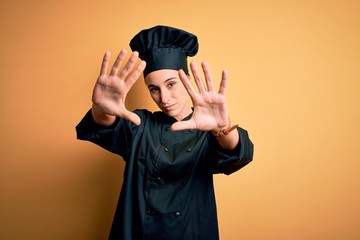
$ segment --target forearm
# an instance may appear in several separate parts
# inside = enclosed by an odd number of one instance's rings
[[[237,124],[233,125],[230,120],[230,118],[228,118],[228,124],[226,128],[223,128],[210,131],[212,132],[212,133],[216,138],[219,144],[223,149],[228,150],[234,150],[237,145],[238,145],[240,137],[238,132],[237,129],[238,125]]]
[[[115,122],[116,118],[115,116],[106,114],[104,113],[100,110],[93,104],[91,111],[92,115],[93,118],[96,123],[103,126],[110,126]]]
[[[240,138],[239,135],[238,130],[237,132],[236,128],[235,128],[226,135],[216,136],[215,136],[219,144],[222,148],[227,150],[231,150],[235,149],[235,148],[238,144]]]

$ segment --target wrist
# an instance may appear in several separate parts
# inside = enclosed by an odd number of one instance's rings
[[[107,114],[101,111],[95,106],[93,105],[91,109],[92,116],[93,118],[96,123],[104,126],[108,126],[112,125],[115,121],[116,117],[112,115]]]
[[[232,125],[229,117],[229,122],[227,127],[224,129],[211,130],[212,134],[216,137],[220,137],[228,135],[229,133],[238,127],[238,124]]]

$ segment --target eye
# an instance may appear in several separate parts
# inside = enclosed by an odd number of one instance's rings
[[[168,82],[167,86],[168,88],[172,88],[176,83],[175,81],[170,81],[172,82]]]
[[[155,93],[159,91],[159,88],[155,87],[149,87],[150,94],[151,93]]]

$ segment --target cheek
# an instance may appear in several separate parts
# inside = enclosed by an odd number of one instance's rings
[[[152,99],[155,103],[158,103],[159,102],[159,98],[157,94],[151,94],[150,92],[150,95]]]
[[[188,97],[188,93],[185,87],[183,86],[182,85],[178,92],[178,97],[185,98],[187,98]]]

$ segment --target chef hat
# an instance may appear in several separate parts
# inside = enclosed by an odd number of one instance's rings
[[[143,30],[133,37],[133,38],[130,42],[131,51],[139,51],[139,57],[147,63],[144,72],[144,77],[151,72],[162,69],[172,69],[177,70],[182,69],[188,75],[187,56],[194,56],[198,50],[198,42],[196,36],[183,30],[165,26],[156,26],[152,28]]]

